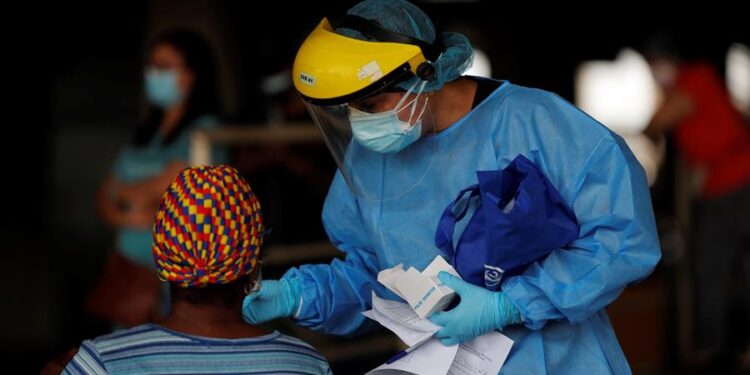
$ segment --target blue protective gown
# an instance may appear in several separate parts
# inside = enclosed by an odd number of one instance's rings
[[[627,285],[645,278],[660,260],[660,250],[644,171],[621,138],[575,107],[552,93],[505,83],[463,118],[439,134],[424,137],[410,147],[423,148],[425,158],[413,162],[415,174],[427,168],[419,163],[434,163],[418,187],[395,199],[378,202],[355,199],[341,175],[337,174],[330,188],[323,212],[324,225],[331,240],[346,255],[345,260],[335,260],[330,264],[306,265],[288,270],[284,277],[300,279],[303,303],[296,318],[301,325],[332,334],[352,334],[366,329],[370,324],[361,313],[370,308],[372,290],[382,296],[395,296],[376,281],[378,271],[402,263],[422,270],[440,251],[434,244],[436,226],[443,210],[460,190],[476,182],[475,171],[505,168],[517,155],[522,154],[538,165],[574,211],[581,227],[579,238],[565,248],[555,250],[543,261],[533,263],[520,275],[504,279],[502,289],[518,307],[524,324],[506,328],[504,333],[515,341],[501,374],[626,374],[630,370],[604,309],[615,300]],[[373,177],[384,176],[383,183],[398,190],[399,179],[388,180],[388,158],[364,162]]]

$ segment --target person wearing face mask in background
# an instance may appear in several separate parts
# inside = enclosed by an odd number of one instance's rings
[[[144,70],[144,88],[148,106],[145,120],[135,129],[132,140],[119,152],[111,171],[101,186],[97,199],[100,216],[116,230],[115,250],[108,260],[100,282],[87,299],[87,310],[118,325],[131,326],[144,323],[164,313],[164,292],[153,275],[154,261],[151,254],[152,228],[155,213],[164,190],[179,172],[188,166],[190,136],[198,129],[211,129],[219,126],[218,114],[220,105],[216,76],[216,66],[210,46],[199,36],[189,31],[176,30],[159,35],[151,44],[147,63]],[[215,163],[227,162],[226,149],[214,148],[212,157]]]

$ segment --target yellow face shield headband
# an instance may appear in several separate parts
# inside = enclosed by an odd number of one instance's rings
[[[298,52],[293,66],[293,81],[296,88],[307,102],[322,105],[330,105],[341,104],[366,97],[383,89],[413,76],[417,76],[425,80],[430,80],[434,74],[432,63],[425,57],[426,53],[436,60],[436,48],[422,41],[381,29],[369,20],[349,15],[336,27],[345,27],[366,32],[383,41],[373,42],[356,39],[337,34],[328,19],[323,19],[303,43]]]

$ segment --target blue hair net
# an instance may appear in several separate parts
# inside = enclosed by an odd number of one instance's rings
[[[347,14],[359,16],[378,23],[381,27],[387,30],[422,40],[429,43],[434,43],[436,39],[436,31],[432,22],[424,12],[414,5],[404,0],[364,0],[348,10]],[[473,55],[472,47],[468,39],[462,34],[451,32],[441,32],[443,51],[437,61],[433,62],[436,69],[435,79],[428,82],[424,89],[425,93],[438,90],[445,84],[460,77],[463,72],[471,66]],[[345,36],[362,40],[377,41],[349,28],[340,28],[335,31]],[[415,85],[419,78],[415,77],[395,85],[405,90]]]

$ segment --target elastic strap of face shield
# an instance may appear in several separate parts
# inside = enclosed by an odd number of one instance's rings
[[[407,90],[403,96],[399,101],[394,108],[395,112],[397,113],[410,106],[411,106],[409,117],[409,122],[411,123],[415,114],[419,96],[423,93],[424,88],[428,81],[423,80],[416,82]],[[413,92],[417,93],[415,97],[405,105],[403,103],[409,96]],[[426,109],[428,97],[417,118],[420,118]],[[419,85],[419,89],[416,91],[413,90]]]

